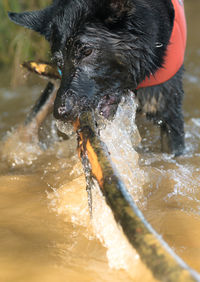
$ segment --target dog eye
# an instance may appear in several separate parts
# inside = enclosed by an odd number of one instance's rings
[[[82,55],[84,55],[86,57],[90,55],[91,55],[92,51],[93,51],[92,48],[84,47],[81,51]]]

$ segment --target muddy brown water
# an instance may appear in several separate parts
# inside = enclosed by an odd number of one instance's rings
[[[111,218],[100,196],[96,195],[94,217],[91,222],[87,206],[87,196],[85,190],[85,180],[81,165],[76,153],[76,139],[74,135],[68,140],[63,140],[57,133],[55,125],[50,117],[39,133],[45,152],[36,144],[23,143],[18,137],[9,133],[22,122],[41,90],[41,84],[34,87],[25,87],[14,90],[7,88],[1,88],[0,121],[1,155],[0,170],[0,281],[42,281],[153,281],[149,275],[137,261],[138,257],[126,244],[122,234],[117,234]],[[186,57],[185,92],[184,108],[186,141],[186,154],[176,159],[169,155],[160,153],[158,130],[147,123],[143,123],[142,135],[143,141],[130,161],[134,172],[134,182],[131,173],[127,170],[126,176],[133,186],[133,195],[146,218],[178,255],[182,258],[192,267],[200,272],[200,119],[200,52],[199,19],[200,3],[195,0],[185,1],[188,24],[188,45]],[[5,133],[10,140],[4,146]],[[118,143],[119,153],[123,154],[122,148]],[[120,134],[114,128],[113,135]],[[122,162],[116,157],[117,162]]]

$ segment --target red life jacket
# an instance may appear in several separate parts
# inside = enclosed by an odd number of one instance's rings
[[[173,77],[183,64],[186,45],[187,30],[184,9],[183,0],[171,0],[174,7],[175,13],[174,24],[168,47],[166,52],[165,61],[163,67],[156,71],[156,73],[148,78],[148,77],[138,85],[137,89],[156,85],[160,84],[168,80]]]

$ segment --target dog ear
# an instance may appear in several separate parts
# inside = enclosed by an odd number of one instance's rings
[[[50,29],[51,11],[51,7],[49,7],[43,10],[26,12],[18,13],[8,12],[8,15],[11,20],[12,21],[17,24],[33,30],[45,36],[47,40],[49,39]]]

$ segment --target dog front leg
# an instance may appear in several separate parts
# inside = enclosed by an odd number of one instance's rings
[[[12,132],[7,134],[6,138],[0,143],[0,151],[2,159],[8,163],[8,164],[13,166],[20,165],[25,163],[29,163],[36,158],[38,154],[42,152],[39,142],[38,131],[42,123],[45,119],[47,117],[48,113],[52,111],[55,98],[58,87],[53,84],[49,82],[29,114],[23,123],[16,127]]]
[[[33,107],[25,120],[24,125],[22,126],[26,132],[27,136],[29,135],[29,132],[31,132],[31,135],[35,135],[32,137],[38,138],[38,132],[39,128],[50,112],[52,112],[56,94],[58,87],[53,84],[54,83],[49,82],[48,83],[45,88],[41,95]]]

